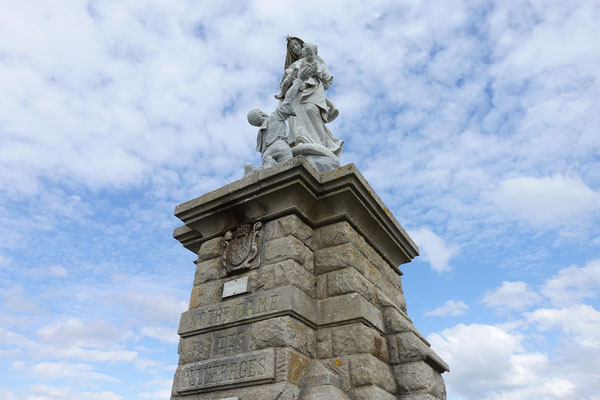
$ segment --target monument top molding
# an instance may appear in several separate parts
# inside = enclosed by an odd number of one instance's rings
[[[314,229],[337,221],[345,220],[393,267],[409,262],[418,255],[418,248],[382,201],[353,164],[349,164],[321,174],[304,157],[300,156],[258,171],[234,182],[175,207],[175,215],[185,224],[175,229],[173,236],[192,252],[197,253],[203,243],[243,224],[269,221],[290,214],[295,214]]]

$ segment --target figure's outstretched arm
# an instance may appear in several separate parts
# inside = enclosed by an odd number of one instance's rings
[[[307,79],[315,72],[315,68],[309,65],[304,67],[299,71],[298,78],[295,79],[292,85],[288,90],[283,101],[291,103],[298,94],[300,85]]]

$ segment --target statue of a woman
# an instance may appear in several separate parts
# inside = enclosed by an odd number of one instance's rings
[[[289,118],[290,131],[291,135],[290,139],[294,155],[314,156],[327,164],[316,169],[325,170],[334,168],[338,166],[343,147],[343,141],[333,136],[325,124],[332,121],[338,116],[339,112],[333,103],[326,97],[325,93],[334,79],[322,59],[317,54],[317,46],[307,43],[296,37],[287,37],[287,48],[284,73],[281,82],[282,87],[288,76],[299,70],[308,59],[316,65],[315,74],[304,82],[302,91],[292,104],[296,116]],[[323,157],[332,159],[326,161]]]

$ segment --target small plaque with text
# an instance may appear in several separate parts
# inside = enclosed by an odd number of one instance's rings
[[[227,298],[239,294],[245,293],[249,290],[247,289],[248,285],[248,277],[244,277],[238,279],[232,280],[224,283],[222,298]]]

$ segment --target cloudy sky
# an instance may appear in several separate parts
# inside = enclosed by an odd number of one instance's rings
[[[421,248],[421,256],[402,268],[409,315],[453,370],[445,376],[449,400],[600,400],[600,42],[600,1],[418,1],[266,1],[0,0],[0,400],[72,400],[167,399],[177,359],[177,323],[190,295],[195,257],[172,238],[174,206],[240,178],[246,161],[257,164],[256,129],[246,123],[245,112],[254,107],[273,109],[285,55],[285,35],[295,35],[319,45],[319,53],[335,77],[329,96],[341,112],[329,129],[346,142],[342,163],[354,163]]]

